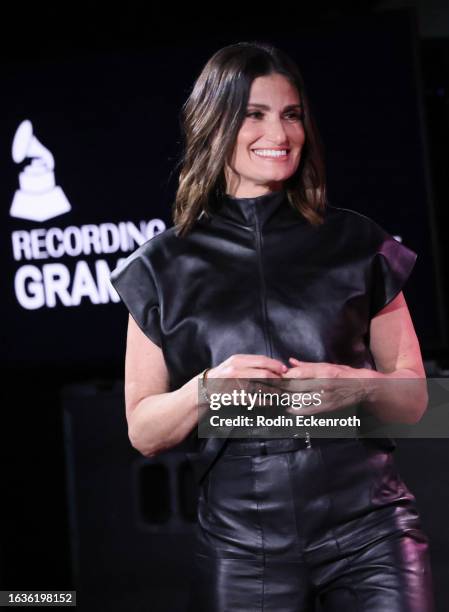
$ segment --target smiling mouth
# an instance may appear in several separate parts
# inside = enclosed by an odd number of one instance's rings
[[[252,151],[257,157],[265,159],[286,159],[290,153],[290,149],[286,148],[287,149],[252,149]]]

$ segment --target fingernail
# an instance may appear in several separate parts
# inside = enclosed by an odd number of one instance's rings
[[[282,368],[282,369],[285,373],[288,369],[286,365],[283,365]]]

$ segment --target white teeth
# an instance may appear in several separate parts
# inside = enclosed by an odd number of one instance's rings
[[[253,150],[253,152],[257,155],[267,157],[277,157],[286,156],[288,152],[287,150],[275,150],[262,149],[258,150]]]

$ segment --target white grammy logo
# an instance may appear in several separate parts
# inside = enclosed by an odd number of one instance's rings
[[[31,163],[27,165],[19,175],[19,189],[15,193],[9,214],[14,217],[36,221],[45,221],[52,218],[70,211],[71,207],[62,189],[55,185],[54,166],[54,158],[50,151],[41,144],[33,134],[33,127],[31,121],[25,120],[17,127],[12,146],[12,157],[15,163],[20,163],[27,158],[31,158]]]

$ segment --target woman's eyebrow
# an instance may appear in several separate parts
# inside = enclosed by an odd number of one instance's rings
[[[257,103],[253,103],[249,102],[247,106],[252,106],[260,108],[266,110],[270,110],[270,108],[268,105]],[[285,107],[284,106],[284,111],[293,109],[298,108],[302,108],[302,104],[292,104]]]

